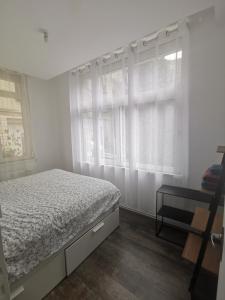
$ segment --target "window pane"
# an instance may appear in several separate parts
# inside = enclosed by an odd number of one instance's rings
[[[174,98],[174,95],[177,84],[179,84],[178,79],[180,80],[182,51],[180,50],[176,52],[167,52],[158,57],[153,57],[141,61],[136,63],[134,71],[134,92],[137,103],[144,102],[148,102],[162,100],[166,100]]]
[[[179,52],[173,52],[164,56],[159,59],[159,77],[158,84],[160,89],[175,89],[176,79],[180,77],[178,73],[179,72],[180,72],[181,63],[182,51],[177,51]]]
[[[111,164],[114,159],[114,147],[115,139],[113,122],[113,118],[112,111],[108,111],[110,112],[102,112],[100,115],[99,122],[100,142],[100,158],[103,164],[105,161],[106,165],[107,163]]]
[[[127,140],[127,109],[121,106],[113,110],[109,110],[104,112],[101,112],[99,116],[99,122],[100,144],[100,157],[101,163],[106,164],[112,165],[112,164],[120,166],[125,166],[127,162],[128,153]]]
[[[2,79],[0,79],[0,90],[11,92],[15,92],[15,83],[11,81],[7,81]]]
[[[24,131],[22,118],[21,107],[21,103],[16,100],[17,99],[0,97],[0,160],[16,159],[23,157],[25,153],[24,140]]]
[[[102,104],[103,106],[109,104],[107,105],[116,104],[126,104],[127,102],[127,83],[128,79],[127,76],[127,71],[124,75],[124,71],[121,69],[108,73],[106,73],[101,76],[101,82],[102,94],[103,100],[102,98],[103,103]]]
[[[89,78],[85,78],[82,82],[82,83],[80,87],[80,108],[83,109],[91,109],[92,107],[92,86],[91,79]]]
[[[4,111],[18,112],[21,113],[21,103],[15,99],[12,98],[0,97],[0,112],[2,113]]]
[[[146,94],[152,93],[154,92],[155,84],[155,63],[153,59],[152,60],[143,62],[136,64],[135,69],[134,85],[135,95],[138,98],[140,98]]]
[[[159,105],[154,104],[154,103],[141,106],[138,109],[137,115],[138,129],[138,162],[139,168],[150,169],[148,170],[158,171],[173,172],[174,158],[174,128],[175,116],[174,105],[173,101],[169,101],[169,103],[162,103]]]
[[[6,116],[1,115],[0,118],[0,152],[1,158],[6,159],[12,158],[14,159],[18,158],[23,157],[24,153],[24,131],[21,117],[17,116],[10,117],[10,115]]]
[[[138,163],[140,166],[153,164],[154,160],[154,154],[155,136],[156,124],[155,105],[153,104],[147,104],[149,105],[144,105],[139,107],[137,111],[137,115],[138,135]]]
[[[93,124],[92,113],[85,113],[87,114],[82,114],[81,119],[81,124],[82,136],[81,134],[82,139],[83,155],[83,161],[89,162],[93,162],[94,160],[94,147],[93,128]]]
[[[123,166],[127,166],[129,157],[129,146],[128,148],[129,143],[128,140],[129,128],[128,119],[129,121],[128,114],[128,108],[126,107],[120,107],[120,128],[119,126],[120,133],[120,137],[121,145],[120,143],[121,155],[121,165]]]

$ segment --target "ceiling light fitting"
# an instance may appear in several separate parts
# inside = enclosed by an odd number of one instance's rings
[[[41,28],[37,31],[42,34],[43,34],[43,38],[45,43],[49,42],[48,41],[48,31],[44,29]]]

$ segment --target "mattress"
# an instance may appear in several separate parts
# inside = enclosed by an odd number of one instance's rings
[[[58,251],[71,240],[91,224],[93,224],[99,217],[118,204],[120,196],[120,192],[114,185],[109,182],[56,169],[32,175],[7,181],[0,183],[0,201],[2,213],[2,217],[0,221],[2,233],[3,247],[10,283],[14,282],[27,274],[32,270],[40,263]]]

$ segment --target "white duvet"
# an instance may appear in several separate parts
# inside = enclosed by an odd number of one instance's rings
[[[25,177],[7,181],[0,183],[0,201],[2,212],[2,217],[0,221],[2,233],[3,246],[10,282],[13,282],[25,275],[29,272],[42,261],[60,249],[60,248],[86,228],[102,215],[117,204],[120,197],[120,193],[118,189],[109,182],[60,170],[52,170]]]

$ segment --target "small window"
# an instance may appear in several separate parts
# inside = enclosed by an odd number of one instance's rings
[[[29,118],[28,114],[29,110],[29,105],[27,97],[26,92],[25,84],[23,76],[17,75],[2,71],[0,71],[0,162],[12,161],[24,159],[31,158],[32,154],[30,142],[29,131]]]

